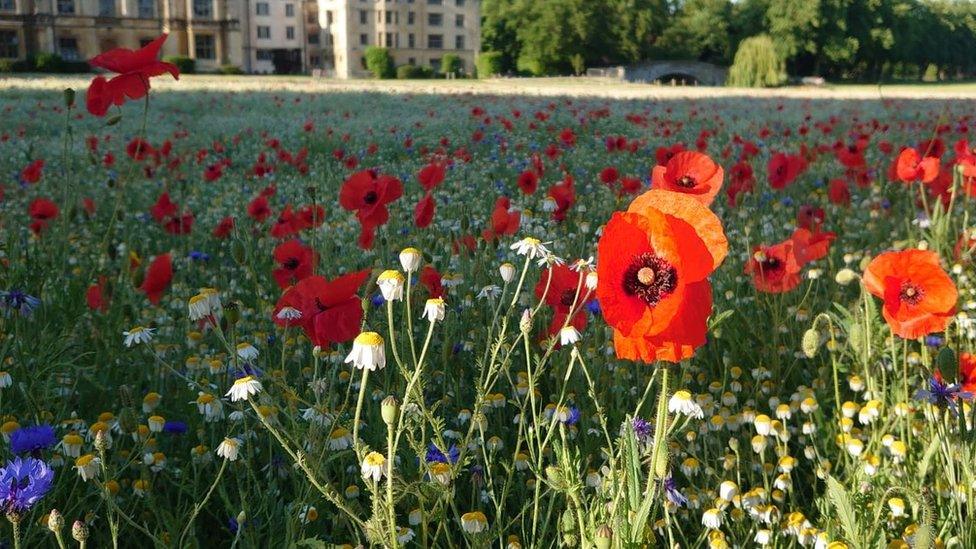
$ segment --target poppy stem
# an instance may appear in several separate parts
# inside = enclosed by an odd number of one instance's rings
[[[362,460],[361,444],[358,435],[360,417],[365,395],[369,373],[369,369],[363,367],[361,384],[358,396],[356,410],[355,408],[352,436],[353,436],[353,443],[358,460]]]

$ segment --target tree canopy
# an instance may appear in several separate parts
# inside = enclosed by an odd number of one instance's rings
[[[742,39],[768,34],[790,74],[864,80],[895,78],[920,78],[926,74],[942,79],[966,76],[976,72],[976,57],[969,54],[976,42],[976,2],[944,0],[482,0],[483,50],[500,53],[502,70],[540,75],[579,73],[585,67],[616,65],[647,59],[687,59],[730,65]]]

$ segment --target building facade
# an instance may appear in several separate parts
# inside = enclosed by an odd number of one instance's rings
[[[389,47],[397,65],[426,66],[438,71],[443,55],[454,54],[460,58],[464,72],[471,73],[480,43],[480,0],[0,0],[0,59],[20,59],[46,52],[55,53],[70,61],[83,61],[114,47],[139,48],[163,32],[171,34],[163,48],[163,56],[182,55],[196,59],[198,71],[213,71],[229,64],[251,73],[314,73],[337,78],[368,77],[364,56],[367,46]]]
[[[464,72],[471,74],[480,45],[480,0],[318,0],[319,26],[321,30],[321,67],[323,74],[340,78],[368,77],[364,55],[368,46],[386,47],[391,51],[396,65],[413,65],[429,67],[437,71],[445,54],[456,54],[461,60]]]

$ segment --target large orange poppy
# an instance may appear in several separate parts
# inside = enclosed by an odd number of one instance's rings
[[[665,165],[655,166],[652,171],[652,189],[667,190],[695,196],[705,206],[709,206],[722,187],[724,176],[723,168],[706,155],[695,151],[682,151],[672,156]]]
[[[719,219],[694,196],[665,190],[652,190],[637,198],[626,212],[616,212],[606,226],[598,244],[598,286],[596,292],[604,318],[614,330],[615,349],[618,357],[646,361],[662,360],[675,362],[691,357],[695,349],[705,343],[706,322],[711,310],[711,290],[706,278],[721,262],[727,254],[727,242]]]
[[[935,252],[914,249],[903,251],[882,253],[873,259],[864,272],[863,279],[866,288],[875,296],[884,300],[883,315],[894,334],[906,339],[920,338],[930,333],[944,331],[954,314],[958,293],[954,283],[940,265],[939,257]]]

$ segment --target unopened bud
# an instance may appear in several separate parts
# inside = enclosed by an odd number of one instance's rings
[[[520,331],[524,334],[530,333],[532,326],[532,318],[529,309],[525,309],[521,317],[519,325]]]
[[[95,438],[94,446],[99,452],[103,452],[108,448],[110,444],[108,434],[105,429],[97,431]]]
[[[69,108],[73,107],[75,100],[75,90],[71,88],[66,88],[63,93],[64,93],[64,97],[65,107]]]
[[[812,328],[805,331],[801,343],[801,348],[804,355],[808,358],[813,358],[817,353],[820,347],[821,340],[819,332]]]
[[[602,524],[595,530],[595,542],[597,549],[608,549],[610,548],[613,535],[611,528],[606,524]]]
[[[74,540],[78,541],[79,543],[84,542],[88,539],[89,535],[89,531],[88,527],[85,522],[80,520],[76,520],[73,524],[71,533]]]
[[[854,271],[848,268],[844,268],[837,272],[835,276],[835,281],[839,284],[843,286],[848,285],[855,280],[858,276]]]
[[[394,396],[390,395],[384,399],[381,404],[381,415],[383,420],[388,426],[392,426],[396,422],[399,409],[399,404]]]
[[[47,526],[50,531],[56,533],[60,532],[63,528],[65,523],[63,515],[56,509],[53,509],[48,516]]]

